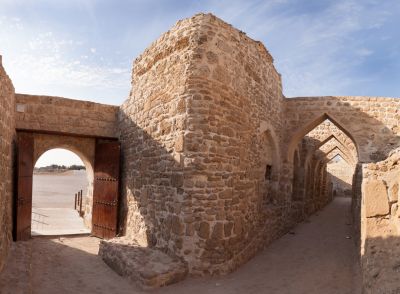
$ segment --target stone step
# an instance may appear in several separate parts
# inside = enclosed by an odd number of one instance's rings
[[[99,255],[103,258],[104,262],[120,275],[128,278],[143,289],[150,289],[157,288],[175,283],[185,279],[188,273],[188,266],[178,258],[174,258],[156,249],[147,247],[141,247],[137,242],[121,238],[114,238],[114,239],[101,241],[99,251]]]

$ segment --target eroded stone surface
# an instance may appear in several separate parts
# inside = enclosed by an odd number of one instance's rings
[[[363,166],[364,181],[363,186],[363,197],[365,200],[364,214],[362,218],[361,250],[362,258],[362,268],[365,293],[369,294],[382,293],[398,293],[400,290],[400,286],[398,282],[400,263],[400,248],[399,244],[400,236],[400,210],[398,204],[398,187],[400,183],[400,149],[395,149],[386,160],[372,164],[367,164]]]
[[[365,203],[366,217],[383,216],[389,214],[389,206],[387,192],[387,188],[382,180],[371,180],[364,183],[364,199]]]
[[[116,138],[118,134],[117,127],[117,120],[118,106],[114,106],[91,102],[59,97],[21,94],[16,94],[15,98],[16,100],[16,127],[19,129],[40,131],[43,132],[57,132],[67,134]]]
[[[136,242],[122,238],[117,238],[109,241],[102,241],[100,244],[99,254],[107,264],[119,274],[130,279],[144,289],[156,288],[178,282],[186,278],[188,272],[187,265],[177,258],[173,258],[158,250],[146,247],[142,247]]]

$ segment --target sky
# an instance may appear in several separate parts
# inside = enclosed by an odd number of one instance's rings
[[[3,63],[18,93],[53,95],[117,105],[121,104],[129,95],[132,62],[154,41],[179,20],[201,12],[210,12],[243,31],[252,38],[263,42],[274,58],[275,66],[282,76],[283,92],[286,97],[334,95],[350,95],[400,97],[400,0],[266,0],[262,1],[216,0],[107,0],[0,0],[0,53],[3,57]]]
[[[72,152],[68,150],[59,148],[55,148],[57,149],[52,149],[42,154],[37,161],[35,165],[35,167],[41,167],[48,166],[52,164],[64,165],[67,166],[76,165],[80,165],[84,166],[84,165],[83,161],[79,158],[79,156]]]

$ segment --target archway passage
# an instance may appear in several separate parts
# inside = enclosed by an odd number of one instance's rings
[[[293,150],[293,155],[289,154],[289,158],[293,158],[292,200],[302,207],[302,218],[305,218],[319,210],[331,201],[336,196],[352,197],[352,183],[358,158],[357,146],[352,138],[345,129],[329,118],[329,115],[324,115],[322,121],[318,120],[310,126],[306,126],[302,132],[300,130],[297,141],[292,141],[296,144]],[[299,136],[303,131],[303,137]]]
[[[86,197],[82,197],[82,213],[86,226],[90,229],[93,236],[104,238],[111,238],[116,236],[118,232],[119,176],[120,144],[117,140],[90,137],[72,136],[61,134],[48,134],[20,131],[17,135],[17,163],[16,186],[14,200],[14,237],[15,241],[27,240],[31,237],[32,217],[32,201],[33,167],[38,158],[47,151],[56,148],[64,148],[77,154],[86,167],[88,183]]]
[[[347,197],[351,198],[352,194],[352,180],[354,173],[354,169],[338,152],[327,164],[327,171],[330,176],[330,181],[331,179],[333,197],[337,196],[342,197]]]
[[[65,149],[52,149],[40,156],[35,165],[33,175],[32,202],[32,211],[31,232],[33,236],[38,235],[65,235],[90,233],[90,228],[84,224],[84,209],[87,204],[88,197],[88,192],[92,190],[92,187],[88,187],[89,183],[88,176],[83,161],[74,153]]]

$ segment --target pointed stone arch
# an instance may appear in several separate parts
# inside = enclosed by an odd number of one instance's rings
[[[297,146],[300,141],[305,135],[316,127],[324,121],[327,120],[331,121],[332,123],[350,138],[356,147],[357,157],[359,153],[359,146],[351,133],[344,127],[331,115],[327,113],[323,113],[323,114],[315,118],[305,125],[297,130],[290,140],[288,147],[287,160],[289,163],[293,163],[294,152]]]

